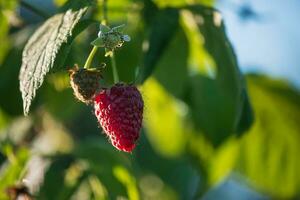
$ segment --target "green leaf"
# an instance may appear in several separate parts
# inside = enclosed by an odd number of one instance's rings
[[[25,166],[29,158],[29,153],[28,149],[24,148],[20,148],[15,154],[11,146],[7,146],[5,152],[6,156],[10,159],[1,171],[0,178],[0,191],[4,191],[9,187],[16,184],[17,183],[22,180],[21,179],[25,168]],[[4,192],[0,192],[0,199],[5,199],[6,196]],[[1,151],[4,147],[3,145]]]
[[[59,9],[59,13],[60,11],[61,13],[69,11],[71,9],[73,11],[78,11],[85,7],[92,6],[95,2],[95,0],[68,0],[65,2],[61,2],[65,4]]]
[[[133,40],[129,42],[122,46],[122,49],[121,49],[115,53],[115,57],[120,80],[128,83],[129,82],[135,82],[137,77],[136,76],[136,72],[139,67],[140,62],[143,55],[142,50],[142,45],[144,38],[144,30],[140,23],[139,25],[132,24],[128,24],[126,31],[132,38],[135,38]],[[108,67],[107,70],[111,75],[112,78],[112,72],[111,67]],[[139,20],[136,18],[137,21],[141,21]],[[129,56],[130,54],[130,60],[129,58],[128,54]]]
[[[144,65],[140,71],[139,83],[142,83],[151,75],[155,68],[158,61],[165,51],[165,50],[172,38],[177,29],[179,24],[178,19],[179,21],[179,13],[178,9],[172,8],[167,8],[160,11],[155,17],[151,24],[151,27],[149,39],[149,47],[145,54]]]
[[[49,83],[44,83],[45,87],[41,90],[40,96],[40,100],[44,102],[44,104],[43,104],[48,112],[52,114],[54,117],[60,121],[67,121],[71,119],[75,115],[79,112],[80,104],[76,101],[74,100],[74,96],[73,92],[69,88],[64,85],[66,83],[60,83],[66,87],[59,90],[58,89],[60,81],[62,81],[69,80],[67,75],[65,74],[67,73],[63,74],[56,73],[56,75],[52,74],[50,75],[54,75],[49,77],[51,82],[56,82],[56,86]],[[62,79],[64,80],[59,80]],[[68,103],[63,103],[66,102]]]
[[[0,68],[0,93],[5,94],[5,98],[0,98],[0,106],[3,111],[12,116],[21,115],[22,113],[22,101],[21,96],[20,96],[18,91],[19,85],[17,81],[18,77],[19,67],[21,63],[21,57],[22,53],[20,49],[16,48],[12,48],[7,55],[3,63]]]
[[[151,0],[143,0],[144,4],[144,7],[142,11],[143,17],[145,24],[150,25],[155,21],[155,17],[157,14],[159,10],[155,3]]]
[[[64,43],[67,43],[69,38],[72,37],[73,30],[81,18],[87,10],[87,6],[75,11],[71,9],[64,13],[57,14],[47,20],[32,36],[27,43],[25,47],[23,52],[22,63],[19,76],[20,82],[20,90],[22,94],[24,114],[27,115],[29,111],[30,106],[33,99],[36,95],[36,91],[42,84],[44,80],[45,75],[54,67],[56,58],[58,55],[59,51]]]
[[[242,135],[242,134],[250,129],[252,124],[254,123],[254,115],[251,103],[248,95],[246,91],[246,89],[244,89],[242,93],[243,97],[243,104],[242,106],[240,115],[239,120],[237,123],[236,129],[238,136]]]
[[[55,59],[54,66],[51,70],[51,72],[62,71],[60,70],[65,69],[65,65],[68,57],[72,48],[72,44],[76,37],[83,31],[91,25],[93,24],[97,24],[98,22],[93,20],[85,19],[78,22],[73,29],[72,34],[68,39],[66,43],[63,43],[57,54],[57,55]]]
[[[137,187],[135,178],[131,175],[127,169],[122,166],[117,166],[113,169],[113,173],[116,177],[122,184],[126,186],[127,190],[127,193],[130,200],[137,200],[139,199],[139,195]]]
[[[61,199],[60,197],[65,194],[63,193],[66,188],[65,183],[65,174],[67,170],[71,165],[74,161],[74,157],[67,155],[61,155],[63,156],[58,156],[54,158],[52,158],[52,162],[50,166],[46,171],[43,183],[41,187],[38,195],[39,199],[46,199],[44,200],[51,199]]]
[[[217,69],[217,74],[215,78],[207,77],[201,74],[196,74],[190,79],[189,102],[192,107],[192,113],[198,129],[202,131],[211,142],[216,146],[220,144],[232,134],[240,133],[250,127],[252,120],[251,108],[247,96],[246,87],[242,76],[239,70],[235,54],[225,32],[225,28],[223,23],[221,14],[214,9],[201,6],[188,6],[185,10],[190,11],[204,39],[204,47],[213,59]]]
[[[1,0],[0,3],[0,39],[1,43],[0,56],[0,64],[2,64],[3,59],[5,56],[9,48],[10,43],[11,41],[9,36],[8,38],[9,31],[10,29],[9,18],[12,18],[13,12],[16,8],[18,4],[18,1],[16,0],[5,1]]]
[[[131,182],[129,183],[117,176],[120,174],[115,174],[114,169],[120,166],[124,167],[124,169],[129,170],[130,168],[130,164],[129,160],[125,156],[125,154],[118,152],[110,146],[95,140],[88,140],[80,143],[77,147],[73,153],[76,157],[83,160],[88,161],[89,167],[90,172],[97,176],[106,188],[111,199],[115,199],[118,196],[124,196],[126,197],[130,195],[129,193],[132,189],[132,180],[127,180]]]
[[[179,157],[185,151],[186,136],[189,132],[189,128],[187,124],[185,124],[184,118],[187,111],[186,105],[176,99],[171,95],[153,78],[149,78],[143,85],[141,88],[142,94],[145,94],[144,98],[147,99],[146,106],[150,108],[145,110],[145,118],[144,125],[147,131],[147,136],[149,139],[155,150],[166,157]],[[172,138],[172,142],[170,142],[170,138]],[[145,93],[142,91],[147,91]]]
[[[239,151],[239,162],[237,167],[238,171],[243,173],[250,181],[253,187],[264,192],[277,199],[292,199],[299,195],[300,179],[300,162],[299,158],[300,150],[300,127],[299,123],[300,115],[300,93],[283,81],[270,79],[266,77],[253,75],[248,77],[249,92],[255,113],[255,123],[248,133],[242,139]]]
[[[174,35],[166,49],[165,53],[161,57],[159,61],[157,62],[157,66],[153,73],[153,75],[166,90],[168,92],[178,98],[183,99],[186,91],[185,92],[188,81],[188,65],[187,58],[189,54],[187,38],[186,38],[182,29],[177,29]]]

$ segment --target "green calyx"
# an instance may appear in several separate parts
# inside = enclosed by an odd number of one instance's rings
[[[98,34],[98,38],[91,43],[94,47],[104,47],[106,50],[106,56],[112,56],[114,50],[120,48],[125,43],[123,42],[128,42],[130,41],[130,37],[128,35],[124,35],[121,31],[124,26],[124,25],[119,26],[111,28],[105,25],[100,24],[100,30]]]

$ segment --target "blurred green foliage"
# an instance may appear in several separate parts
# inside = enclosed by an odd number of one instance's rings
[[[37,199],[151,199],[199,199],[222,182],[231,179],[275,199],[299,198],[300,178],[299,143],[300,93],[285,81],[272,79],[261,75],[249,75],[245,78],[240,72],[234,52],[227,37],[221,15],[217,10],[205,6],[212,5],[213,1],[194,1],[178,0],[174,1],[152,0],[115,1],[108,0],[108,16],[110,24],[115,25],[126,23],[125,31],[133,40],[116,53],[117,66],[121,81],[138,83],[145,102],[144,126],[136,149],[131,155],[116,150],[111,146],[98,126],[91,107],[79,103],[73,96],[69,84],[67,69],[76,63],[83,65],[91,49],[90,42],[95,39],[98,29],[97,21],[101,21],[101,1],[95,1],[83,20],[79,23],[80,27],[74,37],[72,47],[69,42],[60,49],[64,54],[60,55],[62,68],[57,68],[47,76],[35,99],[29,117],[23,116],[21,95],[19,91],[18,75],[22,58],[22,50],[28,39],[38,26],[22,21],[22,13],[15,12],[17,8],[26,9],[15,1],[0,1],[0,34],[1,38],[0,61],[0,192],[0,199],[9,199],[5,192],[9,186],[24,184]],[[108,64],[103,76],[106,81],[103,85],[112,85],[112,72],[109,59],[105,58],[103,51],[98,51],[93,66],[99,66],[103,61]],[[66,9],[71,1],[55,0],[59,13]],[[13,23],[11,16],[15,17],[21,23]]]

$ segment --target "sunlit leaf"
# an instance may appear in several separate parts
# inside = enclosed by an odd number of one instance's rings
[[[120,166],[116,166],[113,170],[114,175],[118,178],[117,179],[127,187],[127,191],[129,199],[132,200],[138,200],[139,198],[139,194],[137,188],[136,182],[134,177],[132,177],[132,176],[124,167]]]
[[[166,9],[162,10],[156,15],[151,24],[149,40],[147,45],[149,45],[146,50],[144,61],[144,65],[141,69],[139,78],[141,83],[143,82],[151,75],[155,68],[158,61],[165,51],[166,48],[170,42],[179,25],[179,10],[171,8]]]
[[[7,164],[1,169],[0,176],[0,192],[0,199],[6,199],[6,194],[2,191],[4,191],[9,187],[13,186],[14,185],[19,181],[21,181],[23,173],[25,172],[25,167],[27,162],[29,158],[29,153],[28,149],[24,148],[20,148],[16,153],[14,153],[11,146],[1,146],[1,151],[5,151],[2,153],[5,153],[8,159]]]
[[[42,84],[44,80],[45,75],[54,67],[55,61],[58,56],[59,51],[63,44],[68,42],[68,39],[72,36],[73,30],[80,19],[84,14],[88,7],[84,7],[74,11],[71,9],[63,13],[55,15],[47,20],[32,36],[29,40],[25,47],[23,52],[22,65],[20,71],[19,77],[20,81],[20,89],[22,93],[24,114],[27,115],[29,111],[29,108],[33,99],[36,95],[36,91]]]
[[[250,96],[254,109],[256,121],[250,131],[243,138],[240,149],[240,160],[238,169],[250,179],[254,187],[268,193],[277,198],[287,199],[297,195],[300,185],[300,163],[299,159],[300,147],[300,128],[299,124],[300,112],[300,93],[282,81],[276,81],[259,76],[250,76],[248,80]]]
[[[146,128],[149,139],[153,145],[156,150],[163,155],[172,157],[180,155],[184,151],[185,143],[185,134],[188,134],[188,129],[183,121],[188,109],[185,104],[174,98],[163,89],[162,87],[155,79],[151,78],[152,79],[147,80],[142,87],[142,94],[145,90],[144,96],[146,108],[145,113],[145,119],[144,124]]]
[[[191,12],[187,11],[182,11],[181,14],[181,25],[187,37],[189,45],[188,65],[189,73],[193,75],[196,74],[201,74],[208,77],[215,78],[217,72],[216,65],[213,59],[204,48],[205,39],[203,37],[197,25],[196,19],[192,14]]]
[[[0,2],[0,39],[1,43],[0,56],[0,64],[2,64],[3,59],[6,54],[10,44],[10,38],[8,37],[9,31],[9,25],[10,19],[14,14],[13,12],[16,8],[18,3],[17,0],[4,1],[2,0]]]
[[[203,38],[204,47],[214,61],[216,67],[217,73],[215,78],[198,73],[193,75],[190,80],[189,103],[192,107],[192,114],[196,123],[196,127],[203,132],[210,141],[216,146],[220,144],[233,134],[241,134],[237,131],[245,131],[251,124],[251,110],[249,102],[247,99],[247,94],[243,78],[239,70],[235,54],[226,35],[224,26],[221,14],[217,11],[211,8],[200,6],[189,6],[184,12],[190,11],[192,13],[183,16],[188,16],[194,20]],[[248,120],[241,120],[241,117],[248,117]],[[244,123],[243,128],[237,128],[240,127],[240,122]],[[244,114],[243,110],[249,112]]]
[[[210,6],[212,6],[214,4],[215,0],[195,0],[191,1],[181,0],[152,0],[160,7],[167,7],[171,6],[172,7],[176,7],[183,6],[189,3],[197,4],[196,3],[203,5]]]

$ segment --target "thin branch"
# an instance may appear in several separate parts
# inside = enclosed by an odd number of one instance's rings
[[[102,24],[107,25],[108,21],[108,11],[107,4],[107,0],[103,0],[102,7]]]

